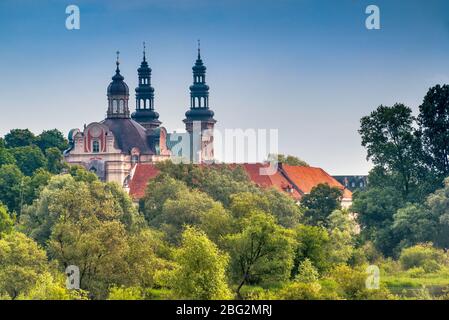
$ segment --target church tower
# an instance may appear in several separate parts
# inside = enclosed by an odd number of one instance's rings
[[[129,89],[127,85],[124,81],[124,77],[120,73],[119,64],[120,66],[119,57],[120,52],[117,50],[116,70],[116,74],[112,78],[113,81],[110,83],[107,89],[108,102],[107,119],[120,118],[130,118],[130,113],[128,105],[129,95]]]
[[[138,86],[135,90],[136,94],[136,111],[132,115],[132,119],[136,121],[141,124],[144,128],[149,129],[160,127],[161,123],[158,119],[160,115],[154,111],[154,89],[151,85],[151,73],[152,71],[148,64],[146,60],[145,44],[144,42],[143,60],[138,70],[138,77],[139,82]]]
[[[190,160],[197,163],[206,162],[214,161],[213,138],[213,131],[216,121],[214,118],[214,112],[209,109],[209,87],[206,83],[206,67],[201,59],[200,44],[198,40],[198,54],[196,62],[192,69],[193,71],[193,83],[190,87],[190,109],[185,114],[186,118],[182,121],[186,124],[186,130],[190,137]]]

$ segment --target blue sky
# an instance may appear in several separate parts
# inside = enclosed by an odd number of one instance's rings
[[[114,72],[115,50],[121,50],[121,69],[133,96],[137,80],[136,70],[141,60],[142,41],[149,43],[149,56],[156,96],[155,104],[163,124],[170,131],[183,127],[182,120],[188,107],[188,87],[191,82],[191,67],[195,59],[197,38],[201,38],[203,59],[208,68],[207,81],[211,88],[210,104],[216,115],[218,128],[279,128],[280,152],[300,156],[312,165],[321,167],[333,174],[366,174],[370,168],[358,136],[359,119],[381,104],[405,103],[416,111],[429,87],[439,83],[449,83],[449,1],[385,0],[341,0],[151,0],[147,1],[43,0],[0,0],[0,136],[14,128],[29,128],[36,133],[54,127],[66,132],[71,128],[81,128],[83,124],[103,119],[106,111],[106,88]],[[70,31],[65,28],[65,7],[71,4],[79,5],[81,13],[81,29]],[[365,8],[371,4],[379,5],[381,12],[381,30],[366,30],[365,25]]]

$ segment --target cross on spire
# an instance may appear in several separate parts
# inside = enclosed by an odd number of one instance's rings
[[[146,61],[146,44],[144,40],[143,45],[143,60]]]
[[[200,54],[201,47],[200,49],[200,39],[197,40],[198,44],[198,59],[202,58],[201,57]]]
[[[117,71],[119,71],[119,63],[120,65],[119,59],[120,51],[116,51],[117,58],[116,59]]]

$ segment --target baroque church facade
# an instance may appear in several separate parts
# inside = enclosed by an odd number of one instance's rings
[[[213,131],[215,123],[214,113],[209,107],[209,87],[206,83],[206,67],[203,63],[199,47],[197,58],[193,67],[193,83],[190,87],[190,108],[185,114],[184,122],[186,130],[186,134],[176,134],[168,133],[159,119],[159,114],[155,111],[154,96],[154,89],[151,83],[151,74],[152,70],[148,64],[144,47],[142,62],[137,70],[138,76],[138,86],[135,90],[135,111],[130,113],[129,88],[120,72],[118,51],[115,74],[107,89],[107,107],[106,118],[99,122],[94,122],[84,126],[83,130],[73,128],[69,133],[70,148],[64,152],[64,157],[66,162],[73,165],[81,165],[91,172],[95,172],[103,181],[114,181],[127,188],[133,173],[138,164],[147,164],[165,160],[173,156],[187,155],[188,160],[199,163],[213,161]]]

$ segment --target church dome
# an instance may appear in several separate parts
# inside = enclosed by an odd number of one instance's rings
[[[113,81],[108,85],[107,92],[108,96],[119,95],[129,95],[129,89],[128,85],[124,82],[124,78],[117,69],[116,74],[112,78]]]
[[[119,63],[118,58],[116,64],[117,65],[116,72],[116,74],[112,77],[112,81],[109,85],[107,89],[107,95],[110,96],[119,95],[124,96],[128,96],[129,94],[129,89],[128,85],[124,82],[124,77],[120,74]]]

